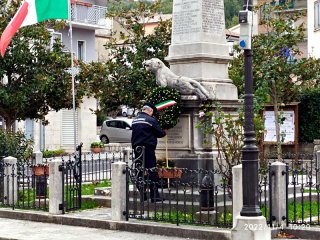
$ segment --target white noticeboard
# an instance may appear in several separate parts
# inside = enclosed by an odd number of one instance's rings
[[[283,143],[292,143],[292,145],[295,141],[295,124],[294,119],[295,121],[294,115],[294,111],[292,110],[288,111],[283,111],[281,116],[285,117],[284,123],[280,125],[280,139],[281,139]],[[264,141],[267,142],[276,142],[276,135],[275,122],[274,111],[265,111],[264,113],[265,129],[266,131],[264,135]]]

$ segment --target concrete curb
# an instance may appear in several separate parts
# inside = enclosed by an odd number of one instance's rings
[[[221,229],[213,227],[190,226],[182,225],[177,226],[170,223],[151,222],[139,220],[121,221],[116,221],[87,218],[83,216],[74,216],[66,214],[64,215],[52,215],[47,212],[25,210],[15,209],[16,210],[8,209],[0,209],[0,218],[4,218],[30,221],[65,225],[110,230],[126,231],[129,232],[154,234],[159,235],[195,239],[226,240],[231,240],[231,229]],[[300,226],[294,226],[292,227],[284,227],[283,231],[291,234],[300,239],[311,239],[318,240],[320,235],[320,228],[303,228]],[[274,238],[280,230],[276,228],[271,230],[271,236]],[[12,238],[6,238],[0,237],[0,240],[17,240]]]
[[[294,226],[287,228],[289,227],[284,228],[284,232],[291,234],[299,238],[304,239],[312,239],[316,240],[320,239],[320,230],[319,228],[315,229],[303,226],[296,225],[292,225]],[[296,229],[293,229],[294,228]]]
[[[0,209],[0,217],[13,219],[33,221],[38,222],[51,223],[64,225],[75,226],[103,229],[125,231],[139,233],[144,233],[179,237],[195,239],[226,240],[231,240],[231,231],[229,230],[213,228],[213,227],[207,229],[204,227],[199,227],[195,228],[191,226],[178,226],[170,224],[160,223],[154,223],[138,221],[131,222],[127,221],[127,222],[107,220],[100,220],[63,215],[52,215],[46,212],[34,212],[22,210],[14,210]]]

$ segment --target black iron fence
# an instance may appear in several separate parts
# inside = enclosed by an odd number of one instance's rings
[[[312,225],[320,225],[320,198],[319,165],[320,159],[314,159],[310,158],[313,160],[300,159],[287,163],[286,172],[286,194],[287,198],[286,200],[287,210],[286,208],[287,213],[286,224],[297,224],[301,225],[305,224]]]
[[[260,167],[259,171],[258,180],[258,203],[262,212],[262,215],[267,218],[266,219],[268,224],[272,224],[272,202],[268,200],[273,198],[272,197],[272,188],[271,181],[270,181],[272,177],[271,166],[270,164],[265,165],[267,166]]]
[[[211,170],[199,169],[157,168],[147,169],[143,168],[143,164],[135,165],[133,159],[133,164],[127,166],[127,219],[131,218],[180,224],[207,225],[222,227],[231,227],[233,215],[232,212],[232,197],[230,179],[226,179],[227,173],[216,169]],[[264,216],[270,226],[295,224],[314,225],[320,225],[320,159],[313,158],[312,155],[287,156],[282,162],[285,164],[277,177],[272,163],[277,161],[271,158],[266,165],[260,167],[259,171],[258,196],[258,203]],[[284,192],[286,197],[284,208],[279,202],[278,196],[274,195],[273,185],[279,176],[284,178],[283,184],[279,190]],[[150,179],[151,173],[156,173],[158,177],[157,182]],[[156,189],[159,193],[161,199],[158,200],[153,199]],[[280,216],[275,217],[277,211],[281,212]]]
[[[301,225],[320,225],[320,167],[320,159],[314,158],[313,155],[303,154],[299,154],[298,156],[294,155],[286,156],[282,163],[286,164],[285,170],[281,173],[285,178],[285,183],[283,189],[286,197],[285,202],[285,208],[283,211],[283,216],[277,224],[282,224],[286,226],[290,224]],[[264,216],[266,217],[268,224],[273,225],[276,217],[273,214],[273,207],[272,202],[276,201],[279,196],[274,196],[271,181],[274,181],[275,175],[274,171],[271,170],[271,163],[277,161],[275,159],[269,160],[269,164],[259,170],[259,187],[258,191],[259,197],[259,205]]]
[[[77,153],[68,155],[50,158],[44,158],[41,164],[34,164],[34,160],[22,161],[18,160],[14,163],[4,162],[4,158],[0,159],[0,207],[6,207],[28,209],[35,209],[49,211],[49,163],[54,160],[60,160],[61,164],[60,168],[63,186],[63,194],[61,197],[63,204],[61,208],[64,212],[81,208],[81,185],[84,183],[98,183],[112,178],[111,171],[112,163],[118,161],[125,161],[125,154],[121,151],[117,151],[110,153],[105,152],[97,154],[91,153],[82,153],[79,145]]]
[[[76,210],[81,208],[81,197],[82,175],[82,156],[81,152],[82,148],[82,143],[77,147],[77,151],[73,158],[66,161],[62,161],[62,163],[59,167],[59,169],[62,173],[62,203],[59,207],[63,212],[67,211]]]
[[[112,179],[111,170],[112,163],[119,161],[125,162],[126,160],[124,151],[118,150],[120,151],[108,152],[103,152],[96,154],[91,153],[87,152],[82,154],[82,176],[83,182],[100,182],[104,180],[110,180]]]
[[[127,165],[127,218],[134,218],[178,224],[206,225],[222,227],[232,227],[232,189],[227,178],[228,174],[217,169],[208,170],[204,169],[168,168],[160,168],[144,169],[143,165],[137,166],[132,159]],[[286,168],[282,173],[285,177],[286,207],[282,219],[285,224],[299,224],[320,225],[320,159],[313,158],[313,156],[300,155],[285,159]],[[29,209],[38,209],[48,211],[49,197],[48,183],[50,179],[48,165],[52,159],[45,159],[41,165],[35,165],[31,161],[13,163],[2,158],[0,162],[0,207],[5,207]],[[81,184],[112,179],[111,168],[113,162],[120,161],[128,161],[128,156],[123,151],[96,154],[84,153],[80,150],[79,154],[59,157],[62,161],[61,168],[63,178],[63,204],[62,209],[66,211],[77,209],[81,207]],[[274,222],[272,199],[278,197],[273,195],[272,182],[275,176],[271,168],[271,159],[269,164],[259,170],[258,198],[260,207],[269,224]],[[157,182],[149,177],[154,174],[158,177]],[[42,168],[42,173],[36,172],[36,167]]]
[[[49,172],[47,165],[32,165],[31,162],[14,162],[12,163],[4,161],[3,157],[0,162],[0,183],[1,187],[0,196],[0,207],[7,207],[27,209],[33,209],[48,210],[48,189],[47,185]]]
[[[126,215],[127,219],[132,218],[177,224],[206,225],[221,227],[232,227],[232,206],[231,187],[225,177],[226,173],[216,170],[194,169],[194,170],[183,168],[144,168],[141,158],[133,160],[131,165],[127,165],[127,204]],[[153,178],[156,174],[156,179]]]

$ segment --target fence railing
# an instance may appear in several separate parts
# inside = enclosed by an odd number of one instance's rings
[[[296,162],[291,164],[287,164],[286,172],[286,176],[287,215],[286,224],[299,224],[320,225],[320,204],[319,169],[319,165],[320,159],[316,159],[314,160],[300,160]]]
[[[0,164],[0,184],[1,188],[0,195],[0,207],[8,207],[26,209],[31,209],[48,210],[48,187],[47,183],[49,173],[48,170],[47,165],[42,165],[43,173],[41,174],[35,170],[36,165],[32,165],[31,162],[17,162],[16,158],[9,157],[1,159]]]
[[[141,166],[137,166],[129,161],[128,152],[118,151],[117,152],[96,154],[88,153],[81,154],[81,171],[77,172],[74,167],[77,163],[74,155],[58,157],[68,173],[62,182],[67,186],[70,199],[74,198],[79,195],[78,182],[72,182],[71,180],[81,176],[80,189],[82,183],[98,182],[112,179],[111,171],[112,163],[119,161],[127,162],[127,218],[134,218],[181,224],[195,224],[225,227],[231,227],[233,214],[232,209],[232,189],[226,177],[226,173],[216,169],[209,170],[205,169],[167,168],[159,168],[145,169]],[[320,152],[315,157],[308,160],[306,156],[284,160],[282,163],[274,162],[259,170],[258,201],[261,209],[269,224],[299,224],[320,225]],[[40,165],[31,163],[33,161],[21,162],[14,158],[8,157],[0,160],[0,207],[7,207],[29,209],[38,209],[48,211],[49,195],[48,183],[50,179],[48,167],[50,162],[58,158],[44,159],[41,165],[44,169],[43,175],[36,173],[34,167]],[[157,182],[150,177],[155,174],[160,178]],[[69,209],[74,209],[71,204]],[[159,193],[159,200],[156,191]]]
[[[78,209],[81,204],[81,185],[89,183],[98,183],[107,180],[111,180],[111,167],[113,162],[120,161],[124,161],[125,154],[121,151],[116,151],[112,153],[102,153],[98,154],[88,153],[83,153],[79,156],[71,155],[49,158],[45,158],[39,163],[35,164],[33,160],[23,162],[11,157],[1,159],[0,164],[0,207],[6,207],[26,209],[35,209],[49,211],[49,182],[50,178],[49,173],[49,163],[53,161],[59,161],[62,168],[60,168],[63,186],[63,196],[59,197],[64,200],[65,204],[64,209],[66,211]],[[35,172],[36,167],[43,169],[43,173]],[[81,170],[79,173],[79,162],[81,158]]]
[[[87,5],[72,4],[71,7],[71,19],[74,21],[82,23],[104,26],[105,26],[105,23],[107,8],[102,6],[92,5],[91,4]]]
[[[143,168],[144,164],[141,164],[141,158],[132,160],[132,164],[127,164],[127,193],[126,216],[127,220],[131,218],[161,222],[165,222],[177,224],[201,225],[205,225],[221,227],[232,227],[232,205],[231,188],[225,176],[228,173],[217,170],[174,168]]]

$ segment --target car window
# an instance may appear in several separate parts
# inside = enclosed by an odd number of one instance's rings
[[[106,125],[109,127],[118,128],[125,129],[128,128],[126,127],[131,128],[129,124],[127,122],[123,121],[110,121],[106,122]]]
[[[122,121],[117,121],[117,128],[122,128],[123,130],[124,126],[124,125]]]
[[[109,127],[119,127],[117,125],[117,121],[110,121],[105,124]]]

